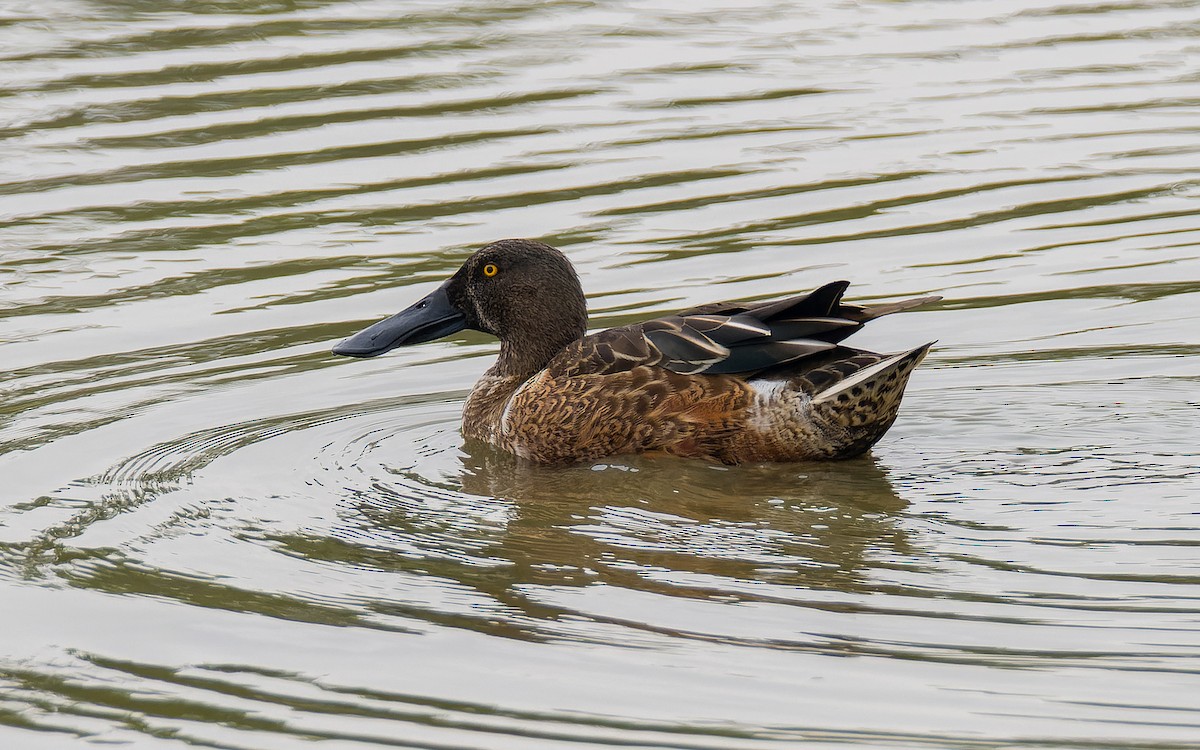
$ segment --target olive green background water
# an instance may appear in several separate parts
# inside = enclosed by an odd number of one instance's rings
[[[810,2],[189,2],[0,0],[0,748],[36,750],[111,745],[144,748],[803,748],[1165,748],[1200,747],[1200,9],[1196,2],[1025,0]],[[533,235],[562,247],[580,269],[597,329],[716,299],[777,296],[847,277],[854,301],[941,293],[937,307],[876,322],[853,341],[889,352],[940,339],[911,384],[899,422],[869,458],[841,464],[721,468],[688,461],[619,459],[562,470],[533,469],[461,443],[457,416],[467,390],[497,349],[485,335],[465,334],[364,362],[330,356],[335,340],[418,299],[484,241]]]

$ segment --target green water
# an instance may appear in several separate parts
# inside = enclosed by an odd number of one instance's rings
[[[820,2],[97,2],[0,0],[0,747],[33,750],[115,745],[142,748],[756,748],[1200,748],[1200,3],[1007,0]],[[532,236],[562,247],[580,270],[596,329],[717,299],[781,296],[847,277],[853,302],[942,294],[939,306],[874,322],[853,343],[888,352],[940,340],[913,379],[898,423],[867,459],[838,464],[721,468],[697,462],[620,458],[556,471],[516,465],[504,456],[464,445],[457,426],[462,399],[497,347],[475,332],[360,362],[329,355],[332,342],[417,300],[485,241]]]

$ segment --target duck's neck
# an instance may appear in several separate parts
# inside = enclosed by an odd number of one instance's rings
[[[583,337],[587,331],[582,323],[577,330],[565,330],[555,333],[532,331],[524,332],[519,336],[502,338],[499,359],[486,374],[494,377],[513,378],[523,382],[544,368],[565,347]]]

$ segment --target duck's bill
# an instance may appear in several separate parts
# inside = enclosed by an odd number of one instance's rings
[[[450,302],[445,283],[432,293],[406,310],[374,324],[334,346],[332,352],[339,355],[358,357],[371,357],[380,355],[397,347],[431,341],[461,330],[466,326],[465,316]]]

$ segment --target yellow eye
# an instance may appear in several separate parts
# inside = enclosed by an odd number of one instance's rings
[[[483,267],[483,272],[486,277],[493,277],[497,275],[499,270],[497,266],[489,263]]]

